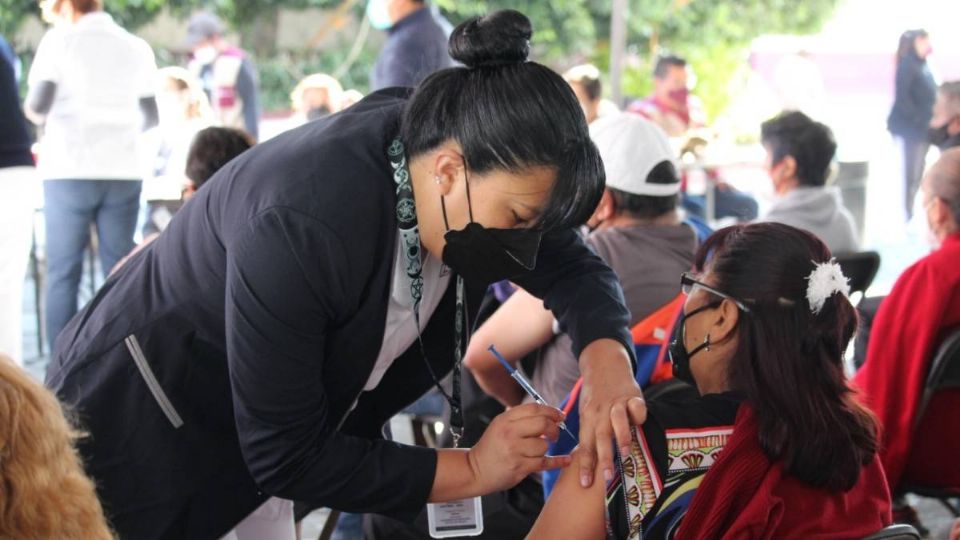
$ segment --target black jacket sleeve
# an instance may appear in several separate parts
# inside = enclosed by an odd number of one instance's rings
[[[260,488],[271,495],[297,500],[308,500],[346,511],[379,513],[411,519],[425,504],[434,479],[437,458],[434,450],[400,445],[392,442],[347,436],[338,431],[340,418],[332,417],[324,387],[338,383],[324,379],[324,362],[349,360],[324,358],[328,331],[348,316],[359,295],[344,244],[333,232],[316,219],[287,209],[268,209],[257,216],[229,244],[225,306],[227,352],[239,444],[247,467]]]
[[[931,112],[922,110],[920,105],[916,103],[913,88],[915,84],[922,84],[923,72],[919,65],[906,62],[901,62],[896,70],[895,85],[895,101],[898,103],[905,118],[911,119],[923,118]]]
[[[243,118],[246,131],[256,140],[259,140],[259,122],[260,110],[259,93],[257,85],[257,78],[255,66],[249,58],[244,58],[237,78],[236,90],[243,103]]]
[[[544,300],[545,307],[551,310],[566,332],[571,337],[573,353],[577,358],[584,348],[595,340],[603,338],[615,339],[623,344],[635,365],[635,353],[629,328],[630,316],[618,278],[611,268],[587,247],[580,235],[572,228],[545,234],[542,241],[535,270],[514,281],[532,294]]]

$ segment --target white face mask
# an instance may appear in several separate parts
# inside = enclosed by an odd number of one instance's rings
[[[387,30],[394,24],[389,15],[388,4],[389,0],[369,0],[367,4],[366,13],[371,24],[375,29],[382,30]]]
[[[210,45],[205,45],[194,50],[194,59],[201,64],[206,65],[214,61],[218,55],[217,49]]]

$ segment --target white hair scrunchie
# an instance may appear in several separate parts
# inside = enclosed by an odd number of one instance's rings
[[[829,261],[820,263],[813,261],[815,267],[806,279],[808,282],[806,294],[807,300],[814,315],[819,314],[828,298],[838,292],[848,297],[850,293],[850,287],[847,279],[844,275],[840,266],[834,258]]]

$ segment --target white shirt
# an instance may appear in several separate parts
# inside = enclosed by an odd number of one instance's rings
[[[145,41],[129,33],[117,25],[108,13],[94,12],[83,16],[74,23],[55,27],[45,34],[38,47],[28,80],[31,88],[44,81],[56,84],[54,103],[48,115],[38,154],[38,169],[43,179],[117,179],[136,180],[140,178],[137,156],[137,140],[143,120],[139,105],[140,98],[153,96],[156,82],[156,66],[153,51]]]
[[[210,126],[210,122],[200,119],[192,119],[173,126],[165,126],[161,117],[161,125],[153,128],[144,133],[140,141],[141,176],[144,180],[142,194],[143,200],[180,200],[183,189],[191,183],[185,172],[188,154],[194,139],[199,131]]]
[[[382,344],[374,367],[363,390],[369,391],[375,388],[394,361],[416,341],[418,335],[413,310],[413,299],[410,292],[410,279],[406,274],[401,245],[401,237],[398,231],[395,253],[394,268],[391,284],[391,294]],[[423,285],[420,309],[421,326],[425,326],[436,309],[446,290],[450,280],[450,272],[441,262],[429,254],[424,261],[422,269]],[[451,332],[454,326],[451,320]]]

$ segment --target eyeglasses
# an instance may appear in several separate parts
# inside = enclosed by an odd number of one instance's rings
[[[712,287],[694,279],[691,274],[684,271],[681,275],[681,289],[684,294],[689,296],[693,290],[694,287],[698,287],[716,296],[732,301],[739,308],[745,312],[752,311],[744,303],[728,294],[722,292]]]

